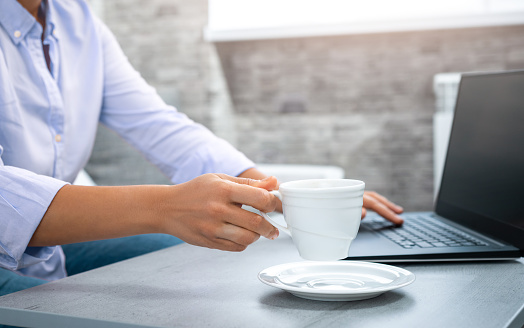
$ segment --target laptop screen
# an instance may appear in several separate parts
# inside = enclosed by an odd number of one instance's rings
[[[436,210],[440,214],[463,224],[477,228],[499,236],[509,234],[514,238],[523,238],[524,234],[524,71],[512,71],[500,73],[484,74],[466,74],[462,77],[456,105],[455,115]]]

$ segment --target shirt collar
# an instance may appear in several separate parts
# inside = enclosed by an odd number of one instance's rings
[[[46,5],[46,33],[49,34],[53,35],[54,38],[58,40],[57,25],[55,18],[57,16],[55,10],[54,5],[52,0],[46,0],[42,0],[43,2],[45,1]]]
[[[13,43],[17,44],[22,41],[31,30],[35,24],[38,24],[33,16],[15,0],[0,0],[0,23],[9,35]],[[51,0],[46,1],[46,25],[47,23],[46,33],[52,33],[55,38],[57,38],[56,27],[54,11],[53,5]]]
[[[32,15],[15,0],[2,0],[0,3],[0,23],[4,28],[15,44],[17,44],[24,39],[27,34],[32,28],[36,21]]]

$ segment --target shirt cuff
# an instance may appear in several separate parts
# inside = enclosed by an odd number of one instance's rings
[[[12,270],[16,270],[49,259],[55,251],[55,247],[28,247],[29,242],[57,192],[68,183],[47,176],[39,175],[29,171],[14,167],[6,166],[0,166],[0,266]]]

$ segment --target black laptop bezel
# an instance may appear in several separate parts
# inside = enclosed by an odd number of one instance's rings
[[[519,228],[468,210],[443,201],[441,195],[442,188],[440,188],[435,203],[435,212],[439,215],[464,226],[497,238],[501,239],[510,244],[516,247],[520,250],[520,256],[524,256],[524,231]],[[524,76],[524,70],[511,70],[513,71],[493,72],[488,72],[468,73],[462,74],[455,106],[459,110],[457,106],[462,95],[462,84],[469,79],[482,78],[487,76],[510,75],[519,74]],[[448,162],[450,149],[448,148],[443,169],[443,178],[445,173]],[[450,139],[451,143],[455,129],[456,120],[454,119],[452,125]]]

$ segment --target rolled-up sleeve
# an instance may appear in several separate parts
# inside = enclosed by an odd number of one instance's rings
[[[101,36],[104,58],[104,93],[101,122],[117,132],[122,137],[145,155],[148,160],[154,164],[175,183],[184,182],[205,173],[225,173],[235,177],[255,164],[226,141],[217,137],[205,127],[193,121],[173,107],[166,105],[153,88],[147,84],[137,71],[133,69],[112,34],[103,23],[99,21],[99,29]]]
[[[57,192],[67,183],[62,181],[45,176],[35,174],[29,171],[4,165],[0,157],[0,267],[12,270],[17,270],[48,259],[52,256],[57,247],[28,247],[28,243]],[[0,145],[0,155],[2,150]]]

